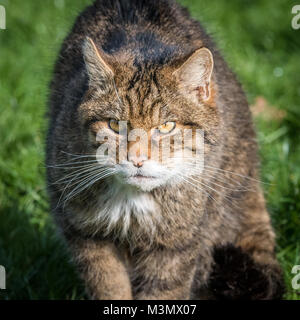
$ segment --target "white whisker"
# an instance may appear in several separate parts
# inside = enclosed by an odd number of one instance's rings
[[[64,176],[55,182],[51,184],[53,185],[60,184],[67,182],[69,178],[83,174],[90,171],[91,170],[95,168],[99,168],[100,167],[95,164],[91,164],[93,165],[85,166],[82,167],[78,170],[76,170]]]
[[[91,180],[90,178],[84,181],[79,185],[70,193],[66,196],[64,203],[66,203],[76,196],[84,191],[89,188],[97,182],[103,179],[113,175],[116,171],[112,171],[114,172],[109,172],[103,175],[103,172],[102,172],[95,176],[95,178]]]

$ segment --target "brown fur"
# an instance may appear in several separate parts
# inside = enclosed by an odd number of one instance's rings
[[[79,16],[72,31],[63,44],[56,66],[51,88],[50,109],[50,123],[47,152],[48,180],[52,211],[85,280],[90,296],[95,299],[181,299],[217,297],[222,298],[227,291],[223,288],[231,276],[230,268],[222,278],[222,269],[214,260],[214,249],[230,244],[242,251],[248,257],[250,269],[263,270],[259,278],[270,290],[259,294],[256,289],[254,298],[267,299],[278,296],[274,283],[281,282],[281,276],[274,252],[275,240],[268,213],[265,208],[264,198],[258,182],[258,170],[257,147],[249,109],[245,96],[233,73],[229,69],[218,51],[199,23],[190,18],[187,12],[172,0],[118,0],[114,1],[98,0]],[[105,222],[98,224],[84,224],[85,219],[93,216],[97,207],[97,196],[109,190],[111,179],[101,181],[63,205],[59,201],[66,186],[54,184],[70,172],[54,166],[74,161],[70,154],[81,155],[95,153],[95,127],[104,125],[109,118],[128,120],[133,128],[142,128],[148,131],[170,119],[184,126],[204,129],[205,133],[205,163],[216,168],[213,172],[206,167],[198,179],[207,186],[203,192],[187,183],[157,188],[148,193],[149,199],[155,202],[157,210],[151,216],[154,233],[149,233],[146,224],[139,223],[138,218],[133,216],[126,236],[122,237],[119,231],[122,227],[119,222],[111,231]],[[213,55],[214,67],[210,82],[197,88],[183,88],[181,81],[188,81],[183,77],[177,76],[186,62],[195,58],[195,53],[201,48],[208,48]],[[230,296],[236,299],[245,297],[252,299],[251,295],[232,288]],[[99,56],[97,62],[91,46],[86,47],[90,38]],[[226,283],[217,287],[211,278]],[[266,277],[265,269],[273,276]],[[209,89],[209,98],[202,99],[207,93]],[[246,287],[250,287],[254,284],[249,282]]]

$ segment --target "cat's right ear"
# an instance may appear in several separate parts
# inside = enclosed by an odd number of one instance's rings
[[[208,48],[201,48],[192,54],[188,60],[184,62],[182,66],[173,73],[173,77],[174,75],[178,81],[179,87],[182,93],[190,99],[192,99],[196,104],[200,101],[205,102],[209,101],[211,97],[211,93],[212,89],[211,80],[214,64],[213,56],[211,52]]]
[[[114,77],[114,73],[112,69],[109,65],[105,60],[105,55],[103,51],[96,47],[94,42],[91,38],[87,37],[84,42],[83,49],[84,60],[89,78],[90,85],[99,87],[104,90],[113,78]]]

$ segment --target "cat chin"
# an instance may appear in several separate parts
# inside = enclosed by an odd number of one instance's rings
[[[142,175],[128,176],[122,172],[121,173],[114,176],[113,178],[115,187],[121,187],[123,193],[127,188],[127,191],[133,191],[150,192],[155,189],[163,186],[167,184],[167,179],[165,178],[157,177],[146,175]]]
[[[124,182],[125,185],[128,185],[128,187],[132,187],[144,192],[151,192],[151,191],[164,185],[165,183],[162,179],[153,177],[129,177],[131,178],[127,178]]]

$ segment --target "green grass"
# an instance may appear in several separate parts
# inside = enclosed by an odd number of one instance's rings
[[[80,10],[92,1],[86,0],[46,0],[40,1],[26,0],[0,0],[0,4],[7,8],[7,30],[0,30],[0,244],[0,264],[5,266],[7,271],[7,291],[0,291],[0,299],[77,299],[84,298],[83,287],[77,276],[64,247],[57,235],[49,214],[45,184],[44,156],[46,124],[44,115],[52,67],[60,44]],[[296,264],[300,264],[300,128],[300,30],[296,31],[291,28],[291,11],[294,1],[244,0],[181,0],[183,4],[189,7],[194,17],[199,18],[214,37],[230,65],[237,73],[252,104],[257,96],[262,96],[273,106],[286,112],[285,118],[281,120],[264,120],[263,116],[256,119],[262,166],[262,180],[268,183],[263,185],[278,240],[278,257],[284,269],[288,291],[286,299],[300,299],[300,295],[291,288],[291,269]]]

